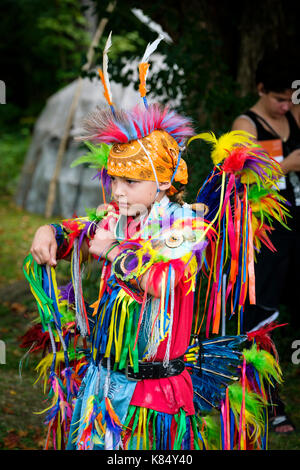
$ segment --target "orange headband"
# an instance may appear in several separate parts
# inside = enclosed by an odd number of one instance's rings
[[[131,141],[127,143],[121,143],[113,144],[108,157],[107,168],[109,175],[140,180],[164,182],[170,182],[178,161],[179,149],[177,142],[165,130],[155,130],[148,135],[138,140]],[[187,166],[185,161],[181,158],[175,175],[174,180],[183,184],[187,184],[188,178]],[[168,192],[172,194],[177,190],[172,186]]]

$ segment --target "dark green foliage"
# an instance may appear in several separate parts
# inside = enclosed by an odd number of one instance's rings
[[[1,69],[1,79],[6,83],[6,105],[1,107],[0,126],[18,126],[20,119],[31,117],[32,122],[41,110],[49,96],[78,76],[86,54],[90,39],[89,35],[86,29],[86,21],[81,11],[79,0],[52,0],[45,2],[37,0],[2,0],[1,5],[1,23],[2,37],[6,39],[0,43]]]

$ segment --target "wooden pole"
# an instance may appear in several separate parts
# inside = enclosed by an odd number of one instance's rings
[[[57,183],[61,169],[64,155],[66,150],[71,128],[81,92],[83,82],[82,77],[79,77],[77,83],[75,91],[72,100],[65,126],[64,132],[58,149],[55,168],[51,180],[49,184],[48,195],[45,208],[45,217],[48,218],[52,216],[56,193]],[[98,45],[99,41],[103,34],[106,25],[109,19],[105,17],[101,19],[87,53],[87,62],[83,65],[82,70],[85,71],[89,70],[94,56],[96,46]],[[114,1],[109,4],[106,11],[109,13],[113,11],[116,2]]]

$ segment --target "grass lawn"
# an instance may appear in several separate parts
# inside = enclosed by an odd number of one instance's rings
[[[45,408],[44,397],[41,383],[34,384],[36,377],[34,368],[40,358],[24,358],[25,351],[19,348],[18,338],[25,333],[29,325],[37,316],[35,305],[23,276],[22,269],[23,259],[29,250],[33,234],[38,226],[47,222],[42,216],[27,213],[21,209],[17,208],[10,197],[0,198],[0,215],[3,222],[0,233],[1,253],[0,282],[0,340],[4,341],[6,349],[6,364],[0,364],[0,408],[1,412],[0,431],[0,450],[33,449],[38,450],[43,448],[46,432],[43,426],[43,415],[37,413]],[[269,438],[269,450],[300,450],[300,365],[293,365],[291,359],[292,351],[291,346],[293,341],[300,338],[300,333],[294,331],[287,333],[283,328],[276,332],[276,342],[282,361],[285,382],[281,387],[281,396],[287,405],[287,410],[291,416],[297,428],[295,433],[288,435],[276,435],[270,431]],[[19,370],[19,363],[23,356],[23,364],[21,376]]]

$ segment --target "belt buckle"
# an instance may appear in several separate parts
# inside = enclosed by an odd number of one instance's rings
[[[130,373],[128,369],[128,362],[127,362],[125,370],[125,375],[128,381],[132,381],[135,382],[143,380],[141,379],[136,379],[129,376]]]

